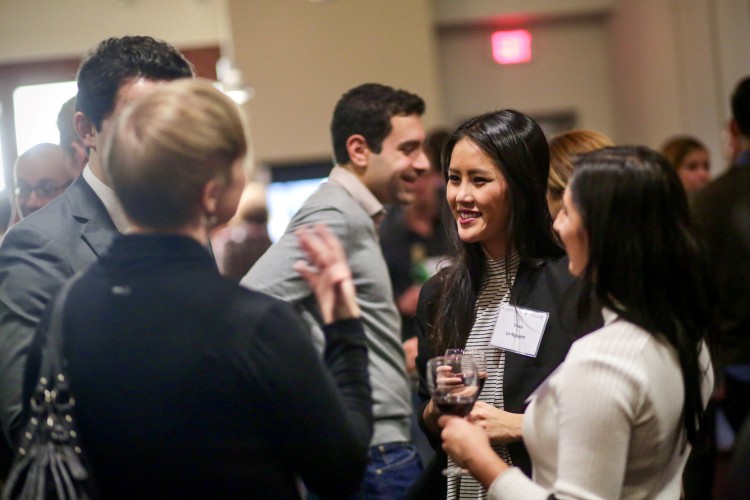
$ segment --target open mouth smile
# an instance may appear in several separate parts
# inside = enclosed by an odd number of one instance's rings
[[[480,217],[481,213],[480,212],[465,210],[460,210],[457,212],[459,224],[467,224]]]

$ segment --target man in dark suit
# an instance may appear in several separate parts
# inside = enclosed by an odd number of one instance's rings
[[[103,171],[100,154],[109,127],[128,102],[155,89],[161,82],[193,76],[193,67],[172,45],[147,37],[127,37],[106,39],[84,58],[78,73],[77,111],[74,117],[76,131],[90,152],[89,163],[74,183],[62,194],[45,207],[19,223],[7,233],[0,249],[0,418],[6,438],[15,446],[21,425],[22,391],[23,375],[28,346],[46,305],[67,279],[99,258],[107,249],[116,234],[127,229],[128,223]]]
[[[705,236],[718,285],[721,336],[718,365],[722,373],[724,385],[724,399],[719,403],[735,432],[739,432],[743,421],[750,411],[750,76],[739,82],[731,98],[732,118],[728,127],[732,140],[732,166],[721,176],[695,195],[693,205],[696,221],[702,229]]]

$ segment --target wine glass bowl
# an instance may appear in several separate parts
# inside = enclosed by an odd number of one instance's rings
[[[429,360],[427,368],[427,383],[434,403],[442,413],[464,417],[469,414],[479,394],[479,375],[474,357],[457,353],[456,355],[440,356]]]
[[[481,393],[487,378],[486,360],[484,350],[480,348],[468,348],[466,349],[456,348],[445,350],[445,356],[452,356],[461,354],[465,355],[469,355],[473,357],[476,365],[479,379],[479,392]]]
[[[479,373],[474,356],[460,353],[432,358],[428,361],[426,373],[427,385],[431,395],[433,403],[441,413],[453,415],[460,417],[466,417],[471,411],[480,391],[479,384]],[[456,465],[443,469],[442,473],[446,476],[461,476],[468,473]]]

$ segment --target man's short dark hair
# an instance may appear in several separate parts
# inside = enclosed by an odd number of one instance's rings
[[[364,137],[370,150],[376,153],[381,152],[383,140],[391,133],[391,118],[395,116],[422,115],[425,109],[425,104],[421,97],[403,90],[397,90],[389,86],[372,83],[367,83],[354,88],[345,93],[338,102],[335,108],[331,125],[331,130],[335,159],[337,163],[343,165],[350,161],[346,145],[347,139],[353,135],[358,134]]]
[[[742,135],[750,137],[750,77],[746,77],[738,83],[732,96],[731,102],[732,114],[733,118],[736,122]]]
[[[78,90],[75,110],[80,111],[90,119],[98,131],[101,131],[102,122],[114,109],[119,89],[126,83],[135,78],[141,78],[154,81],[165,81],[194,76],[193,66],[181,53],[168,43],[146,36],[127,36],[119,38],[115,37],[103,41],[85,57],[79,69],[77,78]]]

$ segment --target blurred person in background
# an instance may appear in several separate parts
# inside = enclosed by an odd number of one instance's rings
[[[704,144],[695,138],[688,136],[678,136],[667,140],[662,147],[661,152],[675,169],[688,195],[692,194],[705,186],[710,181],[710,159],[708,150]]]
[[[689,197],[709,183],[710,177],[710,164],[709,153],[705,145],[697,139],[690,136],[682,135],[670,138],[662,145],[661,152],[677,172],[683,186]],[[706,412],[707,441],[708,446],[704,449],[695,449],[691,454],[684,473],[684,492],[685,500],[697,500],[710,497],[714,488],[717,452],[716,433],[716,399],[721,397],[721,384],[708,406]]]
[[[90,152],[76,132],[74,124],[74,116],[76,112],[76,97],[74,96],[64,103],[58,114],[57,121],[57,126],[60,138],[59,145],[65,153],[68,167],[71,175],[74,180],[83,170],[88,162]]]
[[[731,98],[732,117],[728,126],[731,166],[722,174],[693,196],[692,207],[696,220],[705,238],[714,273],[718,283],[719,304],[718,308],[721,333],[719,345],[718,371],[722,385],[718,393],[718,407],[725,415],[734,433],[738,433],[750,414],[750,306],[750,209],[750,77],[745,77],[736,86]]]
[[[212,248],[221,274],[237,282],[247,273],[254,264],[272,244],[267,228],[268,218],[268,212],[265,187],[261,184],[256,182],[251,182],[245,186],[235,215],[225,226],[212,233],[211,238]]]
[[[575,167],[574,161],[576,156],[603,148],[615,144],[605,135],[594,130],[580,129],[556,135],[549,141],[550,153],[550,168],[547,193],[547,201],[553,221],[562,206],[562,196]]]
[[[24,218],[45,206],[67,188],[74,179],[69,172],[67,161],[62,149],[55,144],[41,143],[32,147],[19,156],[14,166],[15,201],[19,219]]]

